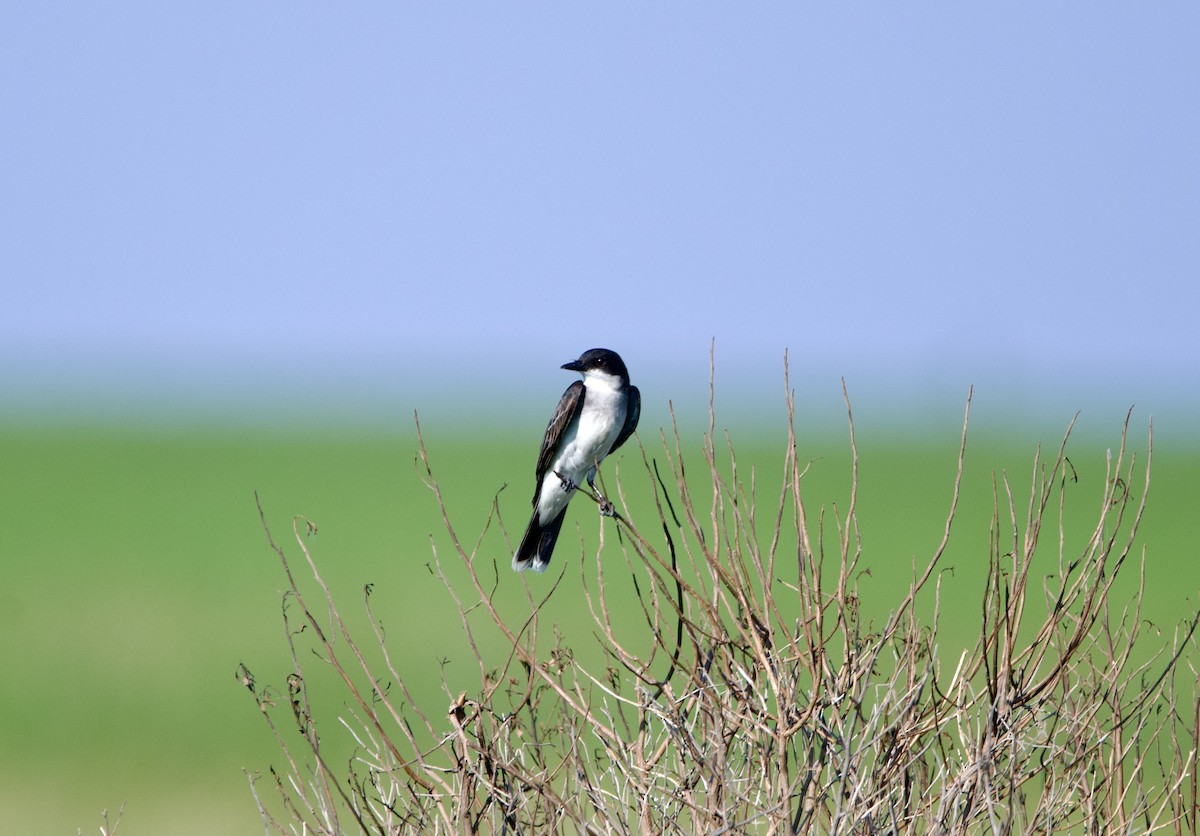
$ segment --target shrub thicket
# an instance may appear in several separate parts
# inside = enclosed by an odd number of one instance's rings
[[[732,448],[719,454],[711,419],[697,473],[674,428],[654,455],[641,453],[655,508],[651,523],[602,522],[595,561],[585,561],[583,592],[605,663],[593,669],[579,662],[538,614],[557,582],[526,586],[527,607],[517,620],[495,605],[498,563],[463,542],[450,520],[422,438],[419,463],[440,507],[453,554],[433,556],[477,664],[479,682],[442,710],[415,704],[403,669],[366,601],[373,634],[365,646],[349,630],[306,545],[306,521],[296,520],[295,542],[314,579],[315,605],[293,572],[293,558],[271,540],[286,575],[292,671],[281,688],[259,688],[245,666],[238,671],[277,737],[286,766],[271,771],[278,796],[265,799],[262,780],[250,781],[268,833],[734,833],[1193,832],[1197,831],[1195,621],[1186,622],[1160,647],[1147,637],[1137,598],[1127,605],[1110,594],[1119,575],[1139,571],[1135,542],[1149,487],[1150,443],[1142,462],[1127,445],[1128,417],[1096,502],[1091,530],[1064,535],[1064,513],[1071,473],[1064,449],[1035,457],[1028,503],[1019,503],[1006,475],[995,475],[989,566],[979,600],[981,630],[954,658],[939,657],[940,565],[955,521],[967,438],[965,418],[956,474],[939,547],[895,596],[883,621],[860,617],[859,574],[863,556],[856,518],[858,455],[848,408],[853,469],[848,507],[809,513],[794,428],[782,453],[783,489],[764,504],[740,478]],[[328,763],[309,693],[309,667],[331,666],[349,710],[332,729],[355,740],[350,764]],[[642,619],[615,623],[608,593],[617,572],[631,575]],[[507,654],[490,659],[475,639],[483,633],[502,635]],[[446,560],[460,565],[466,584],[449,581]],[[300,626],[318,654],[298,648]]]

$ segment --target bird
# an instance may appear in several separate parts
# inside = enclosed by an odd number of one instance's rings
[[[600,347],[583,352],[579,358],[562,365],[562,369],[580,373],[583,377],[566,388],[547,425],[535,467],[536,486],[532,502],[532,517],[512,561],[513,570],[544,572],[550,561],[569,503],[582,481],[586,480],[598,497],[602,513],[612,516],[613,505],[596,490],[594,481],[598,467],[605,457],[617,450],[635,431],[640,416],[641,398],[638,388],[631,385],[626,365],[616,352]]]

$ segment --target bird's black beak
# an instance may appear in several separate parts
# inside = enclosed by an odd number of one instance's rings
[[[582,372],[583,368],[578,360],[573,360],[562,365],[561,369],[578,372]]]

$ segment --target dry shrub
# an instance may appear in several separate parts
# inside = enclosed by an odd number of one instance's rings
[[[1054,455],[1035,457],[1028,503],[1019,503],[1005,475],[994,476],[994,509],[979,635],[952,659],[939,656],[940,565],[956,515],[967,435],[965,416],[956,477],[940,544],[876,625],[861,618],[858,583],[862,549],[856,519],[858,456],[847,398],[853,468],[849,506],[812,518],[801,497],[806,465],[797,457],[790,389],[783,486],[775,503],[761,503],[740,477],[732,450],[719,462],[710,413],[700,477],[685,471],[685,453],[674,423],[657,456],[641,455],[654,497],[652,523],[602,522],[597,559],[579,570],[604,664],[591,670],[542,625],[539,608],[558,582],[525,585],[526,607],[520,619],[505,616],[494,600],[497,583],[520,583],[457,536],[421,438],[420,463],[454,551],[433,561],[458,612],[479,673],[479,683],[442,710],[417,705],[367,599],[373,630],[365,654],[349,630],[306,545],[305,521],[296,520],[296,543],[315,579],[318,603],[310,606],[285,551],[271,541],[287,576],[293,671],[282,689],[258,688],[245,666],[238,673],[276,735],[287,766],[271,772],[279,796],[269,803],[251,780],[266,829],[284,833],[735,833],[1196,832],[1196,619],[1180,625],[1165,645],[1148,648],[1138,596],[1126,606],[1109,596],[1119,575],[1141,565],[1133,547],[1148,493],[1151,440],[1142,463],[1127,445],[1128,416],[1098,499],[1090,536],[1066,537],[1063,511],[1071,475],[1063,444]],[[355,755],[348,765],[328,763],[309,698],[306,667],[332,667],[349,708],[337,733],[354,737]],[[613,572],[630,573],[642,620],[615,619],[609,597]],[[475,639],[484,632],[502,635],[508,653],[489,659]],[[462,566],[468,584],[449,581],[445,560]],[[315,645],[316,657],[296,648],[300,626]]]

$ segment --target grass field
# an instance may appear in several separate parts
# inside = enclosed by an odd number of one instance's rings
[[[371,601],[404,665],[422,684],[417,697],[438,717],[465,661],[457,617],[440,582],[428,569],[433,547],[447,548],[435,503],[414,465],[416,435],[327,430],[276,435],[257,430],[81,429],[0,427],[0,636],[4,681],[0,696],[0,831],[17,833],[97,832],[101,811],[126,805],[121,835],[262,832],[242,770],[262,770],[280,757],[247,693],[233,679],[242,661],[264,682],[281,682],[290,669],[280,621],[280,564],[266,544],[253,497],[257,490],[276,541],[290,548],[292,516],[303,513],[320,527],[311,547],[344,610],[355,611],[365,583],[375,584]],[[884,616],[893,590],[907,582],[913,555],[924,558],[940,539],[954,474],[958,437],[912,437],[896,427],[881,437],[859,430],[861,524],[864,550],[864,614]],[[1157,434],[1150,501],[1140,538],[1147,548],[1145,616],[1166,630],[1196,607],[1200,447],[1194,437]],[[1027,495],[1034,446],[1058,447],[1059,433],[987,437],[985,433],[969,439],[962,505],[946,561],[943,636],[978,629],[979,579],[986,565],[993,471],[1007,471],[1019,495]],[[495,495],[511,538],[525,525],[533,452],[527,427],[496,443],[470,442],[462,433],[425,426],[426,443],[455,524],[469,537],[481,533]],[[809,503],[844,508],[850,483],[848,447],[843,437],[821,436],[799,455],[814,460],[805,481]],[[733,429],[741,479],[754,464],[759,502],[772,507],[780,479],[783,431],[739,433]],[[547,607],[566,639],[585,649],[591,627],[578,596],[578,547],[565,535],[555,561],[573,567]],[[1077,506],[1091,515],[1104,478],[1105,448],[1119,443],[1119,426],[1105,438],[1075,438],[1068,450],[1080,484]],[[645,473],[635,446],[619,457],[630,519],[649,518]],[[499,562],[501,593],[520,598],[521,581],[508,572],[509,548],[494,525],[483,535]],[[595,539],[595,512],[578,501],[567,523]],[[650,456],[658,450],[657,430],[643,426],[641,436]],[[1145,452],[1145,426],[1134,421],[1130,443]],[[685,455],[699,456],[699,432],[686,437]]]

